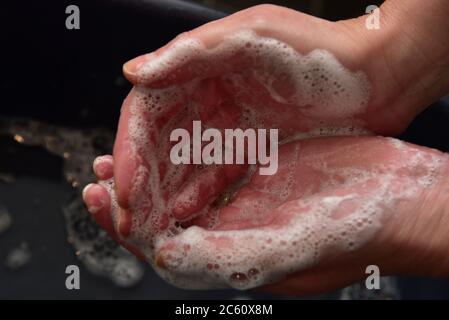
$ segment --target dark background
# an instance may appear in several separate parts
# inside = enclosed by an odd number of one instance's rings
[[[259,1],[210,1],[93,0],[75,1],[2,1],[0,5],[1,64],[0,89],[0,116],[33,118],[59,125],[87,128],[102,126],[115,130],[122,101],[131,87],[121,75],[122,64],[131,58],[158,48],[180,33],[239,9],[262,2]],[[0,184],[0,201],[13,211],[14,227],[0,237],[0,262],[4,260],[7,249],[18,243],[19,239],[27,239],[35,249],[30,263],[20,270],[8,270],[0,263],[0,298],[230,298],[241,295],[259,298],[268,298],[273,296],[257,293],[240,293],[232,290],[208,292],[179,290],[165,283],[149,270],[138,286],[132,289],[120,289],[111,284],[109,280],[94,276],[83,269],[67,241],[60,207],[70,196],[71,190],[62,176],[62,160],[42,150],[25,148],[19,150],[17,158],[6,161],[0,140],[0,166],[7,170],[20,170],[21,176],[14,185]],[[447,105],[437,103],[420,115],[401,138],[445,151],[449,151],[449,114]],[[367,5],[380,3],[382,1],[305,1],[271,1],[331,20],[345,19],[363,14]],[[449,298],[449,282],[415,278],[399,278],[400,295],[404,298]],[[69,291],[65,289],[65,267],[69,264],[78,264],[81,268],[81,291]],[[70,4],[78,5],[81,12],[81,30],[67,30],[65,26],[65,7]],[[39,207],[33,201],[33,197],[41,199]]]

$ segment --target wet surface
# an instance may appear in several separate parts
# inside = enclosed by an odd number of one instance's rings
[[[12,223],[12,219],[6,207],[0,204],[0,235],[5,232],[9,229]]]
[[[11,269],[17,269],[22,267],[26,265],[31,259],[31,252],[29,247],[29,243],[23,242],[18,247],[14,248],[10,251],[6,257],[5,262],[5,266]]]
[[[116,285],[120,287],[130,287],[136,285],[142,278],[144,274],[144,265],[140,262],[131,254],[120,246],[108,236],[106,232],[101,229],[95,224],[87,213],[79,195],[62,208],[64,214],[68,237],[67,241],[74,246],[75,255],[82,261],[84,265],[92,274],[108,278]]]
[[[10,142],[6,149],[7,159],[19,159],[21,151],[30,150],[26,147],[39,147],[62,160],[62,174],[68,185],[72,187],[72,198],[61,206],[67,231],[67,240],[73,247],[75,254],[88,270],[94,274],[110,278],[113,283],[121,287],[128,287],[136,284],[142,277],[144,272],[142,264],[132,255],[118,245],[101,229],[97,225],[86,211],[81,198],[81,190],[85,185],[94,180],[91,167],[95,156],[112,151],[113,134],[111,131],[99,128],[95,130],[84,130],[54,126],[37,121],[18,119],[7,120],[3,119],[0,131],[3,135],[6,144],[8,135],[13,138],[14,142]],[[15,165],[16,161],[3,161],[5,166],[9,166],[9,170],[6,174],[23,175],[23,169]],[[33,161],[34,155],[27,158],[29,162]]]

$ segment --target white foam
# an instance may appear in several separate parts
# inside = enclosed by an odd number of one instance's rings
[[[286,44],[274,39],[261,37],[250,31],[243,31],[227,39],[217,47],[208,49],[199,41],[181,40],[158,57],[152,55],[150,60],[142,66],[138,74],[141,85],[135,87],[130,109],[131,113],[129,129],[132,157],[144,159],[151,169],[141,165],[135,172],[130,200],[133,216],[131,237],[123,239],[139,247],[160,275],[177,286],[191,288],[230,287],[245,289],[272,282],[291,272],[303,269],[315,263],[330,250],[344,251],[353,250],[367,242],[380,227],[398,201],[414,197],[424,188],[432,183],[440,165],[440,155],[436,153],[425,153],[390,139],[392,149],[407,155],[407,163],[392,163],[366,168],[343,167],[334,172],[326,166],[326,159],[332,155],[325,152],[309,163],[316,171],[329,176],[336,176],[320,186],[327,190],[337,186],[342,188],[343,194],[323,198],[310,193],[294,199],[288,198],[295,194],[295,171],[297,159],[301,156],[301,139],[324,136],[359,135],[369,134],[363,127],[363,122],[358,118],[367,108],[370,92],[368,80],[362,72],[348,70],[329,52],[318,49],[302,55]],[[281,186],[273,183],[260,190],[268,196],[273,195],[282,201],[274,210],[280,215],[284,212],[295,213],[289,222],[277,227],[265,227],[226,231],[208,230],[195,226],[183,230],[173,216],[168,216],[168,228],[160,230],[161,215],[172,212],[173,198],[165,199],[164,194],[175,195],[181,190],[184,177],[189,172],[187,167],[167,164],[170,130],[188,125],[199,117],[198,104],[184,97],[190,96],[201,83],[201,79],[161,89],[149,89],[143,83],[168,78],[179,66],[192,61],[203,61],[201,65],[192,63],[192,67],[203,68],[193,73],[214,75],[218,67],[228,70],[218,78],[231,81],[236,90],[234,102],[242,111],[238,124],[256,127],[267,127],[267,120],[279,125],[290,116],[293,109],[299,120],[293,122],[290,128],[283,128],[282,144],[294,143],[296,152],[292,159],[279,159],[289,170]],[[237,99],[241,95],[248,94],[245,80],[249,76],[257,80],[271,98],[271,103],[286,109],[266,110],[259,106]],[[233,70],[232,63],[223,67],[223,62],[230,61],[237,54],[250,58],[251,69]],[[173,242],[180,250],[162,252],[165,268],[157,265],[155,254],[168,242]],[[260,202],[243,209],[241,214],[248,217],[267,206],[264,198]],[[351,213],[338,218],[334,215],[339,208],[349,204],[355,205]],[[113,221],[118,224],[116,201],[113,197]],[[227,238],[228,243],[221,248],[213,239]],[[373,188],[358,192],[354,185],[362,189],[373,183]],[[166,164],[164,177],[160,172],[161,162]],[[285,92],[279,89],[284,83],[291,89]],[[218,220],[209,227],[220,225]]]
[[[378,186],[361,195],[355,187],[345,195],[322,197],[313,195],[286,202],[275,210],[298,212],[290,222],[280,228],[265,227],[261,228],[229,231],[211,231],[196,227],[191,227],[176,237],[177,247],[189,246],[189,252],[179,251],[164,251],[162,257],[169,271],[159,270],[164,277],[173,283],[186,288],[200,288],[229,286],[240,289],[245,289],[277,281],[288,273],[306,268],[316,263],[329,251],[336,252],[355,250],[367,242],[379,230],[384,220],[394,213],[394,208],[400,201],[413,199],[428,186],[428,181],[432,181],[441,161],[441,154],[430,154],[430,158],[424,157],[410,148],[405,148],[411,159],[410,164],[398,165],[391,165],[387,168],[375,167],[368,171],[347,168],[338,172],[346,181],[341,187],[366,184],[374,181]],[[334,212],[346,202],[354,200],[356,206],[350,214],[341,218],[332,217]],[[207,241],[211,236],[215,238],[225,237],[233,242],[225,246],[218,246],[212,241]],[[404,169],[412,172],[418,167],[425,168],[420,174],[405,176],[398,173]],[[407,188],[392,191],[393,185],[399,183]],[[208,265],[219,265],[219,269],[209,269]],[[307,207],[307,213],[299,214]],[[157,248],[164,245],[162,241]],[[228,256],[227,260],[221,258]]]
[[[231,60],[236,54],[244,56],[251,60],[251,71],[260,82],[271,94],[277,102],[298,105],[307,115],[322,118],[348,118],[362,112],[367,106],[369,98],[370,88],[367,78],[361,71],[353,72],[343,66],[330,52],[320,49],[316,49],[304,55],[299,53],[295,49],[276,39],[258,36],[252,31],[246,30],[229,37],[215,48],[206,49],[204,45],[196,40],[190,39],[180,40],[173,46],[158,57],[151,58],[139,68],[138,76],[141,82],[152,81],[169,77],[171,73],[181,65],[187,64],[191,61],[203,61],[203,72],[196,70],[194,74],[213,74],[219,64],[223,68],[223,62]],[[285,96],[275,88],[279,78],[288,83],[293,87],[291,96]],[[239,74],[235,75],[231,73],[225,75],[230,79],[239,82]],[[241,88],[245,88],[244,82]]]

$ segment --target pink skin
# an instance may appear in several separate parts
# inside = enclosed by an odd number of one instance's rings
[[[97,223],[104,229],[117,241],[123,246],[133,253],[142,260],[145,259],[138,249],[126,243],[121,241],[117,235],[111,215],[111,200],[108,191],[102,186],[98,184],[93,184],[91,183],[84,188],[83,193],[83,198],[90,212]],[[113,178],[113,157],[110,155],[104,155],[96,158],[93,164],[93,171],[99,182],[108,180]]]
[[[398,94],[400,86],[410,83],[407,76],[399,77],[387,71],[387,64],[371,63],[374,48],[370,45],[372,38],[364,46],[354,42],[354,37],[360,36],[361,21],[347,21],[333,23],[301,14],[294,11],[272,6],[262,6],[243,11],[227,18],[206,25],[179,37],[154,53],[136,58],[124,66],[125,74],[130,81],[139,86],[162,87],[178,83],[184,83],[196,78],[207,79],[196,94],[205,108],[202,119],[212,126],[236,127],[237,123],[228,104],[223,110],[219,107],[223,99],[234,98],[232,89],[223,88],[220,75],[252,67],[243,56],[232,57],[233,63],[228,64],[217,62],[200,74],[196,74],[191,66],[201,62],[191,60],[168,71],[169,77],[140,82],[136,74],[142,62],[160,55],[177,40],[188,37],[199,39],[209,48],[218,44],[224,36],[240,29],[251,29],[263,36],[273,37],[287,43],[303,54],[315,48],[329,49],[350,70],[365,70],[373,85],[373,97],[365,113],[358,115],[359,119],[365,120],[367,128],[378,133],[388,134],[400,132],[422,107],[441,93],[441,88],[432,90],[412,101]],[[363,276],[363,264],[373,260],[388,272],[402,272],[410,259],[399,256],[395,260],[388,256],[409,242],[409,237],[397,232],[399,227],[411,234],[418,232],[412,227],[404,227],[408,221],[415,221],[407,213],[426,210],[433,217],[441,214],[440,205],[446,201],[440,195],[442,187],[446,188],[444,172],[440,172],[436,184],[413,199],[394,208],[396,215],[404,219],[404,225],[398,224],[398,220],[387,223],[384,229],[367,245],[357,252],[337,258],[331,257],[313,268],[298,273],[269,290],[286,293],[311,293],[331,290],[356,280]],[[94,162],[94,171],[99,181],[114,178],[116,195],[119,206],[118,220],[116,224],[111,217],[110,196],[104,187],[96,184],[87,186],[83,195],[87,206],[98,223],[117,240],[137,255],[142,257],[140,250],[129,243],[132,216],[130,199],[142,199],[141,195],[131,193],[134,174],[138,165],[144,165],[151,171],[142,155],[132,159],[128,134],[130,107],[135,91],[131,91],[123,104],[113,157],[106,156]],[[296,187],[291,197],[296,198],[303,196],[305,190],[309,190],[316,198],[341,192],[341,187],[323,191],[322,186],[329,177],[318,175],[306,165],[307,161],[324,152],[330,154],[324,160],[328,167],[335,169],[361,167],[369,171],[370,165],[397,161],[398,166],[407,162],[406,154],[393,150],[385,140],[373,137],[357,138],[336,138],[303,141],[304,147],[294,169]],[[288,144],[280,152],[279,172],[270,178],[255,177],[233,197],[232,202],[219,211],[220,223],[215,230],[225,230],[283,226],[289,222],[288,210],[276,210],[286,202],[260,193],[260,185],[266,183],[273,188],[284,180],[282,175],[294,144]],[[183,221],[194,217],[201,208],[211,208],[211,201],[228,185],[237,179],[247,169],[243,166],[235,166],[229,169],[225,167],[214,167],[211,172],[216,174],[213,182],[200,188],[199,200],[194,205],[186,206],[181,202],[174,206],[173,216]],[[310,129],[305,121],[295,115],[274,119],[275,126],[286,136],[300,129]],[[261,199],[271,199],[265,203],[265,208],[257,219],[242,216],[240,209],[246,205],[261,201]],[[176,241],[171,241],[156,256],[156,262],[163,267],[170,267],[165,250],[179,250]],[[187,174],[182,186],[199,184],[206,171],[196,174],[194,169]],[[208,219],[206,214],[187,222],[201,226],[207,225]],[[411,273],[421,273],[429,267],[422,263],[415,263],[418,267]],[[271,108],[276,108],[261,92],[258,98]],[[354,150],[344,148],[345,144],[356,141],[360,146]],[[178,193],[169,195],[169,199],[174,199],[184,192],[193,192],[185,187]],[[150,118],[148,124],[158,134],[157,121]],[[425,154],[435,152],[426,148],[409,147]],[[415,251],[417,259],[426,257],[427,250]],[[167,114],[175,114],[178,106],[167,106]],[[323,285],[313,282],[319,277],[330,280]],[[249,85],[249,99],[256,88]],[[360,186],[350,184],[349,189],[358,190]],[[360,203],[369,194],[360,193]],[[212,115],[222,112],[218,122]],[[379,73],[386,76],[381,82],[377,77]],[[389,58],[394,59],[398,52],[391,52]],[[300,33],[291,30],[314,30]],[[164,164],[169,165],[169,159],[163,159]],[[281,92],[290,92],[286,86]],[[223,118],[231,121],[224,125]],[[409,72],[413,78],[413,65]],[[426,87],[426,83],[421,83],[420,88]],[[214,112],[207,112],[211,105]],[[184,99],[196,99],[195,95]],[[382,39],[386,34],[381,34],[378,39]],[[284,114],[295,114],[293,110]],[[436,275],[442,272],[432,270]],[[155,145],[148,136],[149,143]]]
[[[377,183],[375,179],[367,186],[356,184],[347,185],[343,178],[340,185],[324,188],[330,177],[312,168],[317,161],[323,161],[328,168],[337,171],[349,168],[356,168],[369,171],[371,167],[380,164],[391,165],[400,169],[414,155],[419,152],[423,154],[439,154],[435,150],[409,145],[405,151],[396,150],[389,141],[379,137],[342,137],[340,138],[323,138],[308,140],[292,144],[301,144],[301,156],[294,168],[289,168],[285,165],[295,154],[295,149],[288,145],[280,149],[280,160],[278,173],[273,176],[256,176],[238,192],[231,203],[219,212],[220,222],[213,230],[229,230],[257,228],[278,228],[282,233],[282,227],[290,222],[292,211],[288,209],[288,200],[281,200],[274,198],[265,191],[258,191],[264,186],[274,189],[284,183],[286,171],[293,171],[296,185],[289,199],[314,197],[318,202],[321,197],[357,192],[360,197],[343,211],[334,212],[336,218],[349,214],[376,194]],[[282,286],[271,287],[271,291],[294,294],[305,294],[331,290],[352,282],[363,276],[363,266],[376,262],[385,273],[395,272],[416,273],[410,266],[418,268],[428,253],[412,247],[415,256],[406,254],[409,250],[409,237],[401,238],[402,233],[413,234],[416,230],[410,227],[417,218],[410,213],[418,210],[438,219],[436,201],[443,186],[449,188],[444,179],[449,169],[449,163],[446,157],[441,154],[445,165],[438,174],[436,184],[409,200],[396,205],[390,209],[395,218],[387,223],[371,242],[360,250],[335,256],[331,254],[315,267],[295,274],[284,281]],[[138,255],[142,256],[137,248],[131,248],[123,236],[117,236],[118,228],[114,228],[110,213],[109,196],[105,189],[97,184],[87,188],[85,200],[97,222],[122,244]],[[166,243],[158,253],[156,259],[158,266],[171,270],[170,252],[184,249],[185,244],[179,244],[175,238]],[[211,232],[211,236],[204,239],[216,249],[209,251],[213,253],[218,249],[225,255],[228,251],[232,252],[233,241],[225,237],[215,238]],[[255,218],[240,211],[256,202],[266,209],[259,212],[253,211]],[[201,216],[190,223],[202,226],[207,226],[207,216]],[[96,161],[95,171],[97,166],[109,166],[109,173],[113,167],[111,162]],[[318,285],[315,281],[321,276],[327,280]],[[294,214],[307,214],[307,211],[295,209]],[[418,166],[410,173],[419,175],[420,170]],[[99,176],[99,180],[109,179],[111,175]],[[401,178],[396,182],[401,186]],[[342,274],[346,277],[335,277]],[[424,237],[423,242],[429,240]]]

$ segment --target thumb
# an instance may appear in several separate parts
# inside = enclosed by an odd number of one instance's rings
[[[140,56],[125,63],[123,67],[123,71],[126,78],[135,85],[141,85],[154,88],[161,88],[173,85],[185,83],[196,78],[206,78],[215,76],[225,73],[243,69],[251,66],[251,60],[250,48],[246,47],[245,41],[236,41],[226,42],[225,40],[237,32],[238,23],[232,22],[236,19],[233,15],[219,20],[211,22],[191,31],[180,34],[166,45],[151,53]]]

